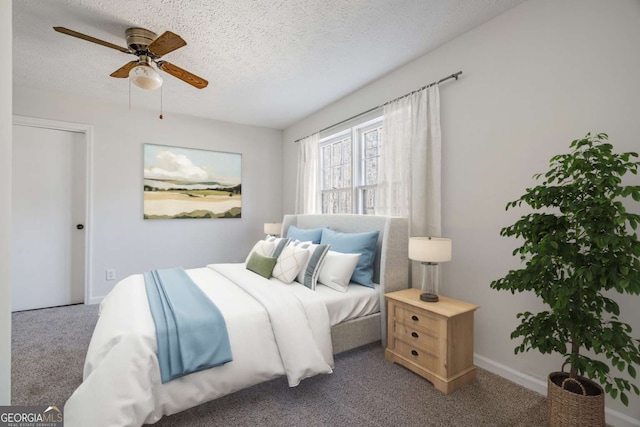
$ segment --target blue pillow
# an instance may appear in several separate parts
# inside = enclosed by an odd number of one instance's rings
[[[322,233],[323,228],[313,229],[301,229],[291,225],[287,232],[287,237],[293,240],[305,241],[309,241],[315,244],[320,244]]]
[[[334,231],[330,229],[322,229],[321,244],[330,244],[330,249],[337,252],[348,253],[360,253],[361,257],[351,278],[353,282],[369,287],[373,287],[373,269],[376,252],[376,246],[379,234],[379,231],[366,232],[362,233],[342,233]]]

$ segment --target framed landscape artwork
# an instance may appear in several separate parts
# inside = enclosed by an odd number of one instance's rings
[[[212,218],[241,218],[241,172],[242,154],[148,144],[144,144],[144,190],[143,205],[144,219]]]

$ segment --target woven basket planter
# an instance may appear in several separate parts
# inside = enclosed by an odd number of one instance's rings
[[[547,399],[550,427],[588,426],[593,427],[605,427],[604,396],[604,391],[600,385],[584,377],[580,377],[576,380],[569,377],[569,373],[561,372],[552,372],[548,378],[548,394]]]

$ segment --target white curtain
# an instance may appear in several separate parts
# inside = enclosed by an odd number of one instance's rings
[[[392,215],[409,217],[410,236],[441,236],[441,137],[439,105],[439,89],[437,84],[387,104],[384,108],[382,139],[383,148],[379,168],[379,177],[376,198],[376,215]]]
[[[298,141],[298,156],[295,207],[295,214],[302,214],[321,213],[319,177],[319,133],[316,133]]]

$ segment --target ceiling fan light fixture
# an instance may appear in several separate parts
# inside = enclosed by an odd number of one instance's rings
[[[147,90],[154,90],[158,88],[162,85],[163,81],[159,73],[150,65],[145,64],[141,64],[132,68],[129,73],[129,77],[132,83],[141,88]]]

